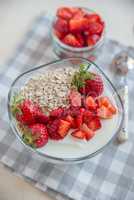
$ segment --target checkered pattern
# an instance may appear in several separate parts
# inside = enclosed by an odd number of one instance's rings
[[[51,44],[51,40],[49,37],[49,18],[46,16],[41,16],[35,20],[32,30],[28,32],[24,40],[13,57],[2,71],[0,75],[0,143],[0,161],[11,169],[16,174],[26,178],[36,186],[42,190],[47,192],[58,200],[66,200],[70,198],[77,200],[134,200],[134,132],[133,134],[134,126],[133,122],[134,118],[133,110],[134,104],[132,97],[134,89],[133,73],[130,74],[129,79],[130,108],[129,119],[129,141],[119,146],[115,143],[111,143],[103,152],[88,161],[84,163],[71,166],[54,165],[46,162],[39,156],[28,152],[23,146],[15,137],[10,128],[7,113],[7,96],[10,85],[16,76],[22,72],[36,65],[46,63],[56,58],[52,51]],[[105,72],[109,75],[109,69],[108,67],[114,55],[124,48],[131,54],[134,55],[134,49],[122,46],[121,44],[111,40],[107,40],[98,60],[95,62],[104,68]]]

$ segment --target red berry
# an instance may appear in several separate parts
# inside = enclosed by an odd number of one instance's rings
[[[71,123],[67,121],[63,120],[60,120],[58,131],[59,135],[63,138],[67,135],[68,132],[71,127]]]
[[[56,120],[50,121],[47,125],[48,133],[50,138],[53,140],[58,140],[62,139],[61,135],[58,133],[59,123],[60,123],[59,119],[54,119]]]
[[[96,34],[101,34],[103,30],[103,25],[97,22],[96,22],[89,24],[88,31],[89,31],[89,35]]]
[[[83,122],[87,124],[90,122],[88,121],[90,121],[96,116],[94,112],[87,110],[84,112],[83,118]]]
[[[62,116],[64,112],[64,108],[60,107],[58,108],[57,108],[53,110],[50,112],[50,116],[54,118],[58,118],[62,117]]]
[[[85,44],[84,36],[80,33],[79,33],[75,34],[75,35],[81,45],[82,46],[86,45]]]
[[[48,134],[46,126],[42,124],[32,124],[34,125],[30,125],[29,127],[31,131],[31,136],[33,137],[33,141],[36,147],[38,148],[44,146],[46,143],[47,145],[48,139]]]
[[[73,132],[72,131],[71,135],[76,138],[79,139],[85,139],[85,132],[84,132],[81,130],[77,130]]]
[[[82,47],[79,41],[76,37],[76,36],[70,33],[66,35],[62,41],[64,43],[70,46],[77,47]]]
[[[58,17],[62,18],[66,20],[67,20],[71,19],[73,15],[72,16],[72,12],[69,7],[60,7],[57,11],[57,15],[56,13],[57,17]]]
[[[78,91],[74,90],[71,90],[69,94],[69,96],[70,104],[75,107],[80,107],[81,105],[81,95]]]
[[[55,21],[54,28],[54,29],[62,34],[68,33],[69,29],[68,30],[69,26],[68,28],[68,22],[66,20],[62,19],[58,19]]]
[[[97,105],[93,97],[92,96],[88,96],[87,98],[86,96],[85,103],[85,107],[91,110],[96,110],[97,109]]]
[[[97,14],[91,14],[87,13],[85,16],[88,20],[90,25],[90,23],[100,22],[101,20],[100,16]]]
[[[80,87],[80,91],[79,89],[80,93],[84,94],[89,96],[96,97],[102,94],[102,93],[104,89],[103,81],[100,75],[96,74],[93,74],[93,75],[92,79],[89,79],[85,81],[85,86],[81,88]]]
[[[72,32],[80,32],[88,29],[89,26],[88,19],[87,19],[83,17],[84,18],[76,19],[71,19],[69,22],[69,30]]]
[[[100,36],[96,34],[92,34],[94,35],[89,35],[87,38],[87,44],[88,46],[92,46],[95,45],[100,38]]]
[[[81,130],[85,133],[85,138],[86,140],[90,140],[95,134],[95,132],[91,129],[84,123],[83,123],[80,129]]]
[[[88,122],[88,126],[91,130],[95,131],[101,128],[101,123],[99,118],[97,117],[94,118],[90,121]]]

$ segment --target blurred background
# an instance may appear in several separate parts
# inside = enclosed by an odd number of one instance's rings
[[[30,27],[31,22],[36,16],[41,14],[42,12],[47,11],[53,14],[57,7],[64,5],[71,5],[82,6],[90,8],[100,13],[106,22],[107,28],[107,37],[115,39],[127,45],[134,45],[134,34],[133,30],[134,22],[134,0],[76,0],[78,1],[72,0],[33,0],[22,0],[24,1],[18,0],[0,0],[0,64],[4,64],[6,60],[10,57],[12,53],[15,49],[17,44],[21,41],[21,39],[24,34]]]

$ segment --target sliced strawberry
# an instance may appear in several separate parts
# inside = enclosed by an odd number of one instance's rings
[[[82,126],[83,120],[83,113],[79,114],[75,119],[75,124],[77,128],[80,128],[81,124]]]
[[[88,28],[89,34],[89,35],[96,34],[101,34],[103,30],[103,25],[97,22],[93,22],[95,23],[90,23]]]
[[[87,124],[90,122],[88,121],[91,121],[95,116],[94,112],[88,111],[90,110],[86,110],[84,113],[83,118],[83,122]]]
[[[87,44],[88,46],[92,46],[95,45],[100,38],[100,36],[96,34],[92,34],[94,35],[89,35],[87,38]]]
[[[96,110],[97,106],[97,105],[93,97],[91,96],[87,96],[89,97],[86,97],[85,101],[85,105],[88,109],[92,110]]]
[[[107,119],[112,118],[113,113],[112,115],[112,113],[108,108],[103,105],[101,107],[97,109],[97,113],[98,117],[102,118],[103,119]]]
[[[65,38],[65,34],[55,29],[54,32],[54,33],[60,40],[63,39],[64,36]]]
[[[95,134],[95,132],[91,129],[84,123],[83,123],[80,129],[84,132],[85,132],[85,138],[86,140],[90,140]]]
[[[71,128],[76,128],[75,122],[74,118],[70,115],[67,115],[65,119],[66,121],[70,122],[71,126]]]
[[[79,41],[76,37],[76,36],[70,33],[71,34],[67,34],[62,41],[64,43],[70,46],[77,47],[82,47]]]
[[[72,132],[71,135],[76,138],[79,139],[85,139],[85,132],[84,132],[80,130],[75,130],[77,131]]]
[[[69,22],[69,28],[71,32],[78,32],[82,31],[87,30],[89,26],[88,19],[87,19],[83,17],[84,18],[76,19],[71,19]]]
[[[80,19],[84,17],[85,15],[85,11],[83,9],[79,8],[78,7],[76,12],[75,10],[75,13],[73,15],[73,19]]]
[[[78,91],[74,90],[71,90],[69,94],[69,98],[70,102],[71,105],[77,107],[77,106],[80,107],[81,105],[81,95]]]
[[[71,123],[67,121],[64,120],[60,120],[58,131],[59,135],[63,138],[65,137],[71,127]]]
[[[97,14],[90,14],[88,13],[84,16],[87,18],[88,18],[89,23],[91,23],[100,22],[101,20],[100,16]]]
[[[94,118],[90,121],[88,122],[88,126],[91,130],[95,131],[101,128],[101,123],[99,118],[97,117]]]
[[[57,118],[63,117],[62,116],[64,112],[64,108],[60,107],[58,108],[57,108],[51,111],[50,113],[50,117]]]
[[[73,16],[75,16],[75,14],[82,12],[82,9],[77,7],[70,7],[70,10]]]
[[[69,7],[60,7],[57,11],[57,15],[56,13],[57,17],[64,18],[62,19],[68,20],[72,18],[72,12]]]
[[[75,35],[82,47],[83,46],[85,45],[85,41],[83,35],[79,33],[75,34]]]
[[[58,119],[54,119],[56,120],[49,121],[48,125],[47,123],[47,128],[50,139],[54,140],[58,140],[62,139],[61,135],[59,135],[58,131],[60,120]]]
[[[61,20],[60,18],[56,20],[54,25],[54,29],[59,32],[61,33],[59,34],[64,34],[69,32],[69,28],[68,23],[66,20],[62,19]]]
[[[105,96],[103,97],[98,98],[98,102],[100,107],[103,105],[109,109],[112,113],[112,114],[116,114],[117,109],[116,108],[112,103],[108,97]]]

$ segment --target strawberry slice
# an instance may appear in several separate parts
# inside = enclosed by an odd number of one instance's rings
[[[101,20],[100,16],[97,14],[90,14],[88,13],[84,16],[88,19],[89,23],[91,23],[100,22]]]
[[[80,33],[79,33],[75,34],[75,35],[82,47],[83,45],[84,47],[85,41],[83,35]]]
[[[77,8],[77,9],[73,15],[73,19],[78,19],[76,20],[83,18],[85,15],[85,11],[80,8]]]
[[[63,39],[64,36],[65,38],[65,34],[55,29],[54,32],[54,33],[60,40]]]
[[[50,117],[57,118],[63,117],[62,116],[64,112],[64,108],[60,107],[56,109],[55,109],[50,112]]]
[[[71,105],[77,107],[77,106],[80,107],[81,105],[81,95],[78,91],[74,90],[71,90],[69,94],[69,98],[70,102]]]
[[[103,97],[98,98],[98,103],[100,107],[103,105],[109,109],[112,113],[112,114],[116,114],[117,110],[116,108],[112,103],[108,97],[105,96]]]
[[[79,139],[85,139],[85,132],[81,130],[77,130],[73,132],[72,131],[71,135],[76,138]]]
[[[95,23],[90,23],[88,27],[89,35],[96,34],[101,34],[103,30],[103,25],[97,22],[93,22]]]
[[[80,129],[81,130],[84,132],[85,132],[85,138],[86,140],[90,140],[95,134],[95,132],[91,129],[84,123],[83,123]]]
[[[70,122],[71,126],[71,128],[76,128],[75,120],[74,119],[71,115],[66,115],[68,116],[64,119],[69,122]]]
[[[84,18],[76,19],[71,19],[69,22],[69,28],[71,32],[80,32],[88,29],[89,28],[89,24],[88,19],[83,17]]]
[[[95,110],[96,110],[97,106],[97,105],[93,97],[91,96],[87,96],[89,97],[86,97],[85,101],[85,105],[88,109]]]
[[[92,46],[95,45],[100,38],[100,36],[96,34],[92,34],[94,35],[89,35],[87,38],[87,44],[88,46]]]
[[[82,126],[83,120],[83,114],[82,113],[78,115],[75,119],[75,124],[77,128],[80,128],[81,124]]]
[[[106,107],[103,105],[99,108],[97,108],[97,116],[103,119],[107,119],[112,118],[112,114],[113,115],[111,111]]]
[[[68,34],[63,38],[62,42],[70,46],[77,47],[82,47],[81,43],[79,41],[76,37],[76,36],[70,33],[71,34]]]
[[[71,127],[71,123],[67,121],[63,120],[60,120],[58,131],[59,135],[63,138],[67,135],[68,132]]]
[[[88,126],[91,130],[95,131],[101,128],[101,123],[99,118],[97,117],[94,118],[90,121],[88,122]]]
[[[92,112],[87,110],[84,112],[83,118],[83,122],[87,124],[90,122],[88,121],[91,121],[95,116],[96,115]]]
[[[54,29],[59,32],[61,33],[59,34],[65,34],[69,32],[69,28],[68,23],[66,20],[62,19],[61,20],[60,18],[56,20],[54,25]]]
[[[73,15],[72,16],[72,12],[70,8],[68,7],[60,7],[57,11],[57,15],[56,13],[57,17],[58,17],[62,18],[66,20],[67,20],[71,19]]]

